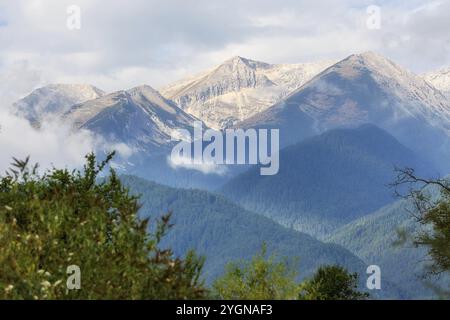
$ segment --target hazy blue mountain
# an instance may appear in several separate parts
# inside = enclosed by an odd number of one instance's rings
[[[337,230],[328,237],[327,241],[339,244],[347,248],[369,264],[375,264],[381,267],[382,274],[404,290],[408,292],[411,298],[430,298],[434,293],[428,284],[437,285],[448,282],[445,277],[437,278],[423,278],[430,259],[425,248],[418,248],[413,245],[410,240],[402,244],[395,244],[399,239],[398,231],[405,231],[410,237],[423,228],[413,215],[414,207],[411,200],[403,199],[384,207],[371,214],[351,222]],[[440,193],[436,188],[427,188],[425,192],[432,195],[432,198],[437,199]]]
[[[321,264],[339,264],[360,272],[365,271],[364,264],[350,252],[338,245],[326,244],[310,236],[284,227],[267,218],[248,211],[231,202],[222,196],[198,190],[179,189],[168,187],[131,176],[122,176],[121,180],[130,187],[132,193],[140,194],[142,206],[141,217],[157,217],[172,209],[174,226],[165,238],[163,245],[173,248],[177,255],[183,255],[190,249],[194,249],[200,254],[206,256],[205,275],[206,279],[210,281],[223,272],[226,263],[243,258],[248,259],[260,250],[262,243],[266,242],[270,252],[274,252],[282,257],[299,258],[299,270],[302,277],[309,275]]]
[[[240,127],[268,127],[279,128],[283,147],[325,130],[340,127],[348,127],[352,128],[364,123],[372,123],[386,130],[406,146],[417,152],[428,156],[447,173],[450,169],[450,99],[422,78],[406,70],[378,54],[369,52],[361,54],[352,55],[325,70],[281,101],[267,110],[236,125]]]
[[[232,200],[252,211],[264,214],[283,224],[318,237],[323,237],[336,228],[352,220],[370,213],[394,200],[392,190],[387,186],[395,178],[394,167],[408,166],[416,168],[419,173],[432,173],[432,166],[405,147],[385,131],[368,124],[355,129],[334,129],[281,150],[280,155],[280,169],[278,174],[271,176],[261,176],[258,168],[253,168],[229,181],[220,191]]]

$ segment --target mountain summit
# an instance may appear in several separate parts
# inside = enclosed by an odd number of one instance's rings
[[[371,119],[381,118],[384,112],[394,112],[397,117],[404,118],[413,117],[422,118],[432,123],[446,128],[450,122],[450,106],[448,101],[441,92],[437,90],[421,78],[406,70],[380,55],[372,52],[365,53],[352,55],[328,69],[303,88],[289,96],[285,101],[288,104],[294,103],[300,99],[306,98],[306,103],[301,103],[299,107],[317,120],[320,125],[326,128],[344,124],[355,125],[366,122]]]
[[[237,56],[226,61],[217,67],[192,78],[186,79],[163,88],[161,92],[165,96],[173,100],[185,111],[199,118],[211,127],[218,129],[229,127],[238,122],[246,119],[259,112],[263,111],[300,86],[332,63],[328,61],[315,63],[295,64],[270,64]]]
[[[372,123],[386,130],[408,147],[420,153],[431,155],[435,161],[448,166],[450,155],[450,102],[445,95],[420,77],[408,71],[380,55],[372,52],[352,55],[325,70],[281,101],[267,110],[237,125],[243,127],[275,127],[280,129],[282,144],[287,145],[332,128],[343,127],[355,127],[364,123]]]
[[[445,93],[450,97],[450,67],[448,68],[444,68],[440,70],[432,72],[427,73],[422,77],[438,89]]]
[[[80,103],[103,96],[104,92],[94,86],[86,84],[51,84],[35,90],[25,97],[14,104],[16,114],[20,116],[24,117],[32,123],[37,124],[49,116],[59,116],[68,111],[69,108],[74,105]]]
[[[85,128],[97,133],[111,140],[125,143],[138,149],[148,152],[162,151],[154,148],[170,144],[171,135],[178,129],[191,129],[196,119],[187,114],[171,101],[165,98],[150,86],[144,85],[127,90],[118,91],[74,106],[64,115],[64,119],[78,128]]]

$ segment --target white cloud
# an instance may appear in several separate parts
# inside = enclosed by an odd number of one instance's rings
[[[146,83],[157,87],[184,76],[212,66],[236,54],[270,62],[300,62],[331,58],[342,58],[352,53],[370,50],[379,51],[417,71],[432,69],[450,63],[450,36],[449,1],[425,1],[321,0],[312,1],[292,0],[273,1],[269,0],[188,1],[136,0],[130,2],[123,0],[110,0],[106,6],[103,0],[17,0],[0,2],[0,42],[2,46],[0,53],[0,74],[4,68],[18,60],[27,60],[32,68],[38,66],[47,82],[85,82],[94,84],[108,91],[131,87],[139,83]],[[70,31],[66,28],[67,6],[76,4],[81,8],[81,30]],[[366,7],[375,4],[381,6],[381,30],[368,30],[366,26],[367,13]]]
[[[24,159],[29,155],[33,163],[39,163],[40,167],[44,169],[48,169],[53,167],[62,168],[77,168],[84,164],[85,161],[84,156],[92,151],[109,151],[116,150],[120,156],[125,158],[131,155],[133,151],[127,146],[123,144],[112,144],[86,130],[79,130],[75,132],[68,127],[55,121],[44,122],[39,130],[32,127],[26,120],[13,115],[5,110],[0,110],[0,172],[3,172],[9,168],[13,157],[20,159]]]
[[[210,174],[223,175],[227,173],[226,165],[218,165],[213,162],[209,162],[202,160],[201,163],[194,162],[192,158],[188,157],[176,156],[167,156],[167,161],[170,166],[175,169],[180,168],[195,170],[201,172],[205,174]]]
[[[21,97],[27,94],[42,83],[41,74],[40,70],[32,68],[27,61],[19,60],[6,67],[2,68],[0,74],[0,109],[8,108]]]

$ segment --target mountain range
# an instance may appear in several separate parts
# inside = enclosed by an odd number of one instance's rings
[[[322,263],[336,263],[358,271],[363,278],[368,264],[379,264],[386,276],[381,297],[412,298],[428,297],[434,293],[415,276],[423,270],[424,264],[414,262],[427,252],[391,246],[398,228],[405,227],[414,231],[414,223],[407,216],[408,203],[396,200],[388,186],[395,176],[394,167],[413,167],[420,175],[429,176],[450,174],[450,73],[445,69],[418,76],[375,52],[351,55],[339,61],[325,61],[301,64],[271,64],[236,56],[211,69],[156,90],[148,85],[107,93],[91,85],[50,85],[36,90],[15,103],[15,113],[29,120],[37,129],[43,121],[64,121],[75,130],[87,129],[113,143],[124,143],[134,151],[130,157],[115,159],[123,180],[133,192],[142,194],[142,214],[153,216],[173,209],[175,227],[165,241],[180,256],[191,248],[206,256],[205,277],[209,282],[222,271],[226,262],[252,256],[265,240],[271,250],[284,256],[300,258],[300,275],[309,275]],[[226,166],[219,171],[173,165],[168,159],[175,142],[170,137],[188,141],[177,129],[192,133],[194,121],[202,121],[204,128],[220,129],[279,129],[281,146],[279,174],[272,176],[260,176],[258,166]]]
[[[109,94],[104,97],[102,90],[86,85],[52,85],[38,89],[16,103],[17,110],[33,122],[50,115],[63,116],[74,122],[75,127],[84,127],[110,138],[135,145],[139,151],[153,145],[157,146],[166,145],[174,128],[190,128],[194,119],[199,119],[208,127],[219,129],[230,127],[249,128],[279,128],[281,137],[281,147],[287,146],[330,129],[342,127],[356,127],[364,123],[372,123],[385,130],[413,151],[427,155],[439,169],[450,172],[450,144],[450,99],[432,84],[439,86],[428,76],[418,76],[376,53],[368,52],[350,56],[334,64],[329,61],[305,64],[281,65],[264,63],[240,57],[234,57],[213,69],[191,78],[177,82],[162,89],[161,94],[146,85]],[[108,128],[108,116],[112,124],[119,119],[112,114],[125,114],[132,109],[134,115],[145,112],[131,132],[124,132],[131,129],[126,123],[112,125]],[[128,123],[137,119],[128,118]],[[130,108],[130,104],[141,108],[134,108]]]
[[[314,63],[294,64],[270,64],[252,60],[237,56],[227,61],[215,68],[197,76],[182,80],[161,89],[163,95],[173,100],[185,111],[201,119],[210,127],[216,129],[222,129],[229,127],[258,113],[265,110],[294,90],[300,87],[314,76],[334,63],[330,61],[323,61]]]
[[[340,127],[355,127],[364,123],[372,123],[387,131],[405,145],[418,153],[427,154],[437,167],[450,172],[450,144],[450,100],[440,91],[424,80],[387,59],[375,53],[368,52],[362,54],[352,55],[327,69],[272,107],[236,125],[245,128],[263,127],[280,128],[281,145],[285,146],[330,129]]]

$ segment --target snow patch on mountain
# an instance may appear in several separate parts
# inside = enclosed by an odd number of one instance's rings
[[[449,67],[436,71],[427,73],[423,75],[423,78],[430,83],[435,87],[445,93],[446,93],[446,95],[450,97],[450,67]]]
[[[77,128],[88,129],[116,141],[126,143],[138,150],[144,151],[157,150],[153,147],[167,146],[172,143],[171,138],[183,138],[179,133],[179,129],[191,130],[196,119],[184,112],[173,102],[163,97],[160,93],[149,86],[143,85],[132,89],[115,92],[74,106],[63,115],[63,119]]]
[[[450,101],[447,96],[419,76],[403,68],[382,56],[372,52],[367,52],[350,56],[322,72],[304,85],[270,108],[236,125],[238,127],[262,127],[279,128],[281,144],[285,146],[302,140],[309,136],[339,127],[348,127],[352,128],[365,123],[372,123],[387,131],[408,147],[421,154],[430,155],[435,165],[445,173],[448,169],[448,159],[450,159]]]
[[[390,108],[394,104],[397,109],[394,115],[398,117],[411,116],[417,118],[422,118],[434,125],[444,128],[450,134],[450,102],[444,94],[431,85],[421,77],[396,64],[388,59],[379,54],[372,52],[365,52],[367,53],[353,55],[339,64],[330,69],[329,72],[337,71],[343,74],[350,71],[356,73],[360,71],[369,71],[371,76],[382,90],[387,94],[386,103],[385,108]],[[391,121],[396,121],[395,116]]]
[[[104,92],[94,86],[87,84],[51,84],[37,89],[18,101],[13,105],[15,114],[25,118],[33,124],[37,124],[50,117],[57,117],[68,111],[73,105],[97,98],[104,95]]]
[[[163,95],[175,101],[182,109],[204,121],[209,126],[216,129],[223,129],[263,111],[296,89],[300,87],[317,74],[333,64],[332,60],[313,63],[295,64],[270,64],[243,58],[238,56],[226,61],[216,68],[202,73],[197,76],[182,80],[166,87],[161,90]]]

